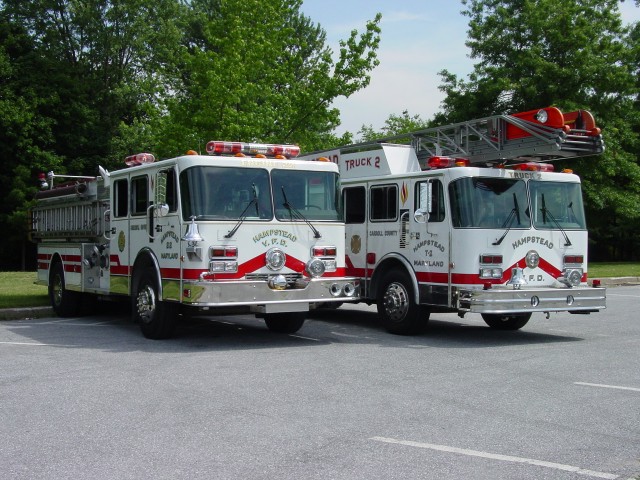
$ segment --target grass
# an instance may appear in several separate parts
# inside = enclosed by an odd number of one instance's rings
[[[0,272],[0,308],[11,308],[30,307],[45,306],[49,305],[49,300],[46,286],[35,285],[36,276],[36,272]]]
[[[39,285],[35,285],[36,276],[35,272],[0,272],[0,309],[5,308],[13,308],[47,306],[49,305],[47,287]],[[590,279],[610,277],[627,277],[629,276],[640,277],[640,262],[599,262],[589,264],[588,274]]]
[[[589,264],[588,273],[589,278],[622,277],[636,277],[640,276],[640,263],[636,262],[597,262]]]

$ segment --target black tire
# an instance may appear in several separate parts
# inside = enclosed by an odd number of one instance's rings
[[[429,312],[416,303],[413,285],[407,274],[401,271],[390,271],[383,279],[378,290],[377,301],[377,310],[384,326],[388,332],[400,335],[412,335],[421,332],[425,327],[429,318]]]
[[[77,316],[79,312],[80,302],[80,294],[66,289],[63,266],[61,262],[57,261],[52,267],[50,273],[48,291],[49,299],[55,313],[61,317],[70,317]]]
[[[153,268],[148,268],[142,275],[133,294],[133,313],[134,321],[138,322],[143,335],[147,338],[152,339],[163,339],[170,338],[175,332],[179,310],[177,304],[159,301],[159,287],[157,277]]]
[[[483,319],[491,328],[499,330],[516,330],[520,329],[526,325],[530,319],[532,314],[530,313],[524,313],[520,314],[512,314],[508,315],[504,314],[481,314]]]
[[[265,314],[264,319],[267,326],[270,331],[278,333],[296,333],[304,324],[307,312],[286,312],[288,313],[270,314]]]

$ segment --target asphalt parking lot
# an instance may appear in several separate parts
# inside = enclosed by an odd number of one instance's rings
[[[607,310],[592,315],[536,314],[520,332],[491,331],[478,316],[433,315],[427,332],[412,338],[389,335],[377,324],[374,306],[348,305],[334,311],[316,311],[296,335],[276,335],[250,316],[197,319],[184,324],[175,340],[146,341],[124,311],[112,310],[97,316],[69,319],[47,317],[0,322],[0,466],[0,479],[141,479],[364,479],[640,479],[640,327],[637,311],[640,301],[640,285],[609,288]]]

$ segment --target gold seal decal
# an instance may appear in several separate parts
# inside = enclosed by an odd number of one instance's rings
[[[360,252],[361,248],[361,237],[358,235],[353,235],[351,239],[350,245],[352,253],[356,254]]]
[[[126,239],[124,231],[120,231],[119,235],[118,236],[118,247],[120,252],[123,252],[125,248],[126,243]]]

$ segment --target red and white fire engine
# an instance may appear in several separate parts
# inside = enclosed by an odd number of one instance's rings
[[[309,309],[357,299],[358,281],[345,275],[345,227],[340,211],[339,174],[337,166],[330,162],[298,161],[299,147],[290,145],[256,144],[212,141],[206,145],[208,155],[190,154],[156,162],[152,154],[142,153],[126,158],[127,168],[110,172],[100,167],[99,177],[40,176],[45,189],[37,193],[37,204],[32,211],[32,237],[37,244],[37,283],[47,285],[53,309],[59,316],[74,316],[85,299],[92,296],[131,296],[134,319],[139,322],[144,336],[164,339],[172,334],[181,311],[214,313],[221,308],[226,312],[251,312],[264,319],[270,331],[295,332],[301,327]],[[64,183],[52,184],[59,177]]]
[[[546,108],[512,115],[499,115],[410,133],[301,156],[310,159],[325,157],[339,164],[347,233],[347,273],[360,278],[361,300],[375,304],[388,332],[405,334],[417,332],[433,312],[480,313],[487,324],[495,329],[516,330],[527,324],[533,312],[591,313],[606,307],[606,291],[597,280],[587,283],[587,231],[579,177],[568,171],[554,172],[553,160],[602,154],[604,147],[600,131],[589,111],[562,113],[558,108]]]

